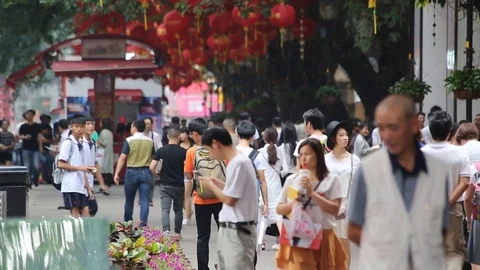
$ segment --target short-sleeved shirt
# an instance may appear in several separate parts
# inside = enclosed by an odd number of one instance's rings
[[[404,201],[407,211],[409,211],[412,205],[418,176],[421,171],[429,172],[428,171],[424,155],[418,146],[414,169],[411,173],[402,168],[396,159],[390,155],[390,158],[394,174],[394,178]],[[355,173],[352,183],[351,191],[348,206],[348,222],[360,226],[364,226],[365,222],[365,216],[367,197],[368,196],[367,191],[365,178],[362,167],[361,165]],[[442,226],[443,229],[447,229],[449,208],[448,197],[446,194],[446,201],[443,213]],[[444,192],[448,193],[448,186]]]
[[[319,186],[313,191],[329,200],[342,199],[342,193],[341,184],[337,176],[333,174],[329,174],[318,184],[318,181],[312,182],[312,188],[313,190],[317,185]],[[306,209],[307,212],[312,219],[314,223],[321,224],[323,229],[333,229],[336,225],[335,216],[327,213],[320,208],[314,200],[311,200]],[[288,177],[283,187],[282,192],[279,203],[287,203],[293,200],[287,197],[289,185],[290,186],[297,190],[301,190],[300,181],[301,183],[301,177],[297,177],[297,173]],[[307,203],[306,202],[298,202],[301,203]]]
[[[267,169],[266,165],[265,167],[265,162],[263,162],[263,158],[261,156],[259,152],[258,154],[253,161],[256,170],[259,171],[263,171]],[[237,150],[248,156],[249,156],[254,149],[250,147],[238,146],[236,146]]]
[[[5,146],[9,146],[13,144],[15,141],[15,137],[12,133],[7,131],[8,132],[0,132],[0,143]],[[11,150],[10,148],[9,152]]]
[[[28,135],[32,136],[28,139],[23,139],[23,143],[22,146],[24,150],[34,151],[38,151],[39,150],[38,139],[38,135],[40,132],[40,125],[36,123],[30,124],[25,123],[21,125],[19,132],[20,135]]]
[[[251,160],[243,153],[239,152],[234,158],[229,161],[226,170],[226,180],[223,192],[226,196],[237,199],[237,202],[232,206],[224,204],[218,218],[220,222],[244,222],[257,221],[258,215],[258,184],[255,171]]]
[[[96,149],[97,149],[95,144],[91,139],[85,138],[82,141],[83,147],[82,151],[84,160],[84,165],[94,167],[96,164]],[[94,184],[94,175],[91,173],[87,173],[87,176],[89,180],[89,184],[92,188]]]
[[[453,193],[459,182],[460,177],[471,177],[470,165],[470,161],[467,153],[463,147],[459,146],[453,145],[447,142],[431,142],[425,146],[421,149],[422,151],[440,159],[445,165],[447,169],[448,185],[449,195]],[[459,202],[464,202],[464,194],[456,201]]]
[[[124,143],[122,150],[122,154],[128,155],[127,164],[127,168],[136,168],[149,167],[152,155],[153,143],[152,139],[147,137],[142,133],[138,132],[133,135],[127,138]]]
[[[196,146],[192,146],[194,147],[189,148],[186,153],[186,157],[184,165],[184,172],[187,173],[193,173],[194,171],[194,166],[196,150]],[[200,198],[197,194],[195,190],[193,193],[194,200],[193,198],[193,203],[199,205],[206,205],[210,204],[221,203],[221,201],[217,199],[206,199]]]
[[[72,136],[69,136],[68,140],[65,140],[60,147],[59,155],[58,159],[67,163],[72,166],[84,166],[83,149],[83,144],[82,144]],[[67,171],[64,176],[62,180],[61,191],[63,193],[75,192],[76,193],[87,194],[87,191],[85,187],[85,173],[78,171]]]
[[[162,168],[160,174],[160,185],[171,186],[184,187],[184,164],[186,157],[186,150],[182,147],[176,144],[169,144],[157,150],[154,155],[153,160],[157,161],[162,160]]]

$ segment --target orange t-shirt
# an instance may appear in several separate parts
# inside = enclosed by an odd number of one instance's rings
[[[196,146],[192,146],[194,147],[189,148],[186,153],[186,157],[184,165],[184,172],[189,173],[193,173],[194,169],[194,162],[196,150]],[[219,203],[221,203],[222,202],[218,199],[205,199],[201,198],[198,196],[196,191],[194,191],[193,194],[194,198],[193,200],[194,204],[203,205]]]

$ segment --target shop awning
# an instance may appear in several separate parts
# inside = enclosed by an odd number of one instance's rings
[[[153,75],[153,71],[159,67],[153,64],[151,59],[147,59],[145,60],[95,60],[73,61],[61,61],[53,62],[52,69],[55,72],[56,76],[75,77],[93,77],[97,74],[112,74],[116,77],[124,79],[138,79],[140,78],[146,80],[150,79]]]
[[[115,89],[115,102],[132,102],[139,103],[142,101],[143,93],[140,89]],[[94,89],[89,89],[88,92],[88,99],[91,103],[95,101],[95,93]]]

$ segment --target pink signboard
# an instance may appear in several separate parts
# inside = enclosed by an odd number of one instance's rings
[[[206,117],[210,116],[210,111],[209,107],[211,102],[213,112],[218,112],[219,108],[217,94],[212,94],[211,97],[208,91],[208,84],[204,82],[195,82],[188,87],[184,87],[180,88],[176,95],[176,107],[178,111],[178,115],[185,117]],[[204,91],[207,91],[206,100],[206,104],[204,104]]]

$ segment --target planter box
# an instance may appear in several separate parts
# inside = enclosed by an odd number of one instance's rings
[[[471,91],[463,89],[457,89],[453,91],[455,99],[465,100],[478,99],[480,98],[480,90],[475,90]]]

